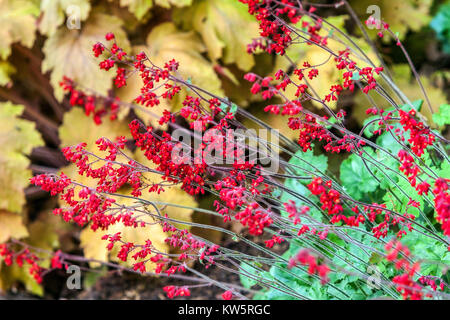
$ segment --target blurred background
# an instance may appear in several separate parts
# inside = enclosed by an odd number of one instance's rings
[[[29,186],[29,178],[34,174],[48,172],[74,172],[61,154],[61,147],[82,142],[92,144],[100,136],[113,137],[127,133],[127,125],[132,117],[138,117],[149,124],[156,125],[155,119],[137,110],[121,109],[116,121],[105,118],[99,127],[77,107],[72,107],[59,85],[64,75],[100,94],[132,102],[139,91],[139,79],[130,79],[126,88],[113,89],[114,70],[102,71],[98,68],[99,60],[92,55],[92,44],[103,40],[106,33],[113,32],[119,45],[129,53],[145,52],[157,65],[174,58],[179,61],[181,75],[213,93],[224,96],[294,139],[294,135],[285,129],[286,118],[264,114],[262,101],[250,94],[248,82],[242,76],[249,71],[265,76],[287,65],[286,60],[263,53],[252,56],[247,53],[246,45],[259,36],[257,22],[246,12],[246,6],[235,0],[23,0],[0,0],[0,243],[15,238],[47,250],[58,250],[103,260],[109,259],[100,241],[76,227],[67,224],[51,214],[52,209],[58,206],[58,200],[37,188]],[[369,15],[367,8],[372,5],[378,6],[381,18],[390,24],[407,49],[420,75],[435,110],[448,101],[450,72],[450,2],[434,0],[349,0],[363,24]],[[120,275],[101,267],[83,275],[83,290],[68,290],[65,285],[67,274],[59,270],[45,275],[43,284],[38,285],[24,269],[0,265],[0,293],[9,297],[152,299],[164,298],[160,289],[167,281],[163,279],[144,279],[130,275]],[[411,101],[423,98],[400,49],[392,39],[376,37],[377,30],[367,30],[380,55],[388,65],[398,86]],[[376,54],[362,40],[362,35],[343,7],[332,8],[318,6],[318,14],[328,18],[347,33],[377,60]],[[342,94],[334,107],[348,112],[350,129],[361,128],[368,103],[358,94]],[[306,45],[287,53],[296,61],[321,61],[327,58],[321,51]],[[212,200],[208,197],[191,198],[181,193],[165,195],[190,206],[211,207]],[[331,62],[329,68],[325,65],[317,87],[326,90],[338,77]],[[203,287],[199,292],[192,291],[193,296],[206,299],[219,297],[222,291]],[[224,281],[239,282],[238,277],[208,270],[209,276]],[[164,107],[176,112],[180,107],[176,98],[172,105]],[[220,234],[202,234],[217,242],[221,241]],[[198,221],[203,218],[191,211],[183,213]],[[307,107],[320,114],[320,106],[310,103]],[[430,122],[439,127],[439,121],[428,115]],[[339,3],[339,1],[313,1],[319,4]],[[225,225],[238,232],[239,225]],[[240,245],[235,243],[221,243],[230,247]],[[155,109],[156,114],[163,112],[161,107]]]

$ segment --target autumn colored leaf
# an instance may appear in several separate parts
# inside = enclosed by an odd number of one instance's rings
[[[8,62],[6,61],[0,61],[0,86],[5,86],[12,82],[10,77],[16,70],[14,66]]]
[[[430,22],[431,18],[429,14],[433,1],[431,0],[423,0],[419,1],[415,0],[404,0],[400,1],[384,0],[374,2],[370,0],[353,0],[349,2],[361,18],[363,23],[370,16],[366,11],[369,6],[374,5],[378,6],[381,19],[389,24],[390,28],[393,32],[397,33],[399,38],[403,39],[408,30],[418,31],[419,30]],[[379,30],[368,30],[368,32],[376,33]],[[384,39],[388,39],[391,37],[387,37]]]
[[[58,233],[61,233],[69,228],[69,227],[63,220],[56,216],[50,211],[43,211],[38,215],[37,219],[30,223],[28,226],[29,236],[23,241],[34,247],[40,248],[47,251],[52,252],[54,249],[59,247],[59,237]]]
[[[48,35],[52,35],[57,29],[65,20],[67,14],[68,19],[72,18],[76,18],[80,20],[80,22],[85,20],[88,18],[91,7],[89,0],[42,0],[40,5],[40,9],[42,13],[42,18],[39,23],[39,30],[41,34]]]
[[[140,21],[146,14],[155,4],[161,7],[166,8],[170,8],[171,6],[180,7],[188,6],[192,4],[192,0],[120,0],[120,6],[127,7],[130,12],[134,14],[135,17]],[[114,0],[108,0],[112,2]]]
[[[214,61],[222,58],[225,64],[236,63],[239,68],[246,71],[252,68],[254,64],[254,60],[253,56],[247,53],[247,45],[255,38],[259,37],[257,21],[248,13],[246,6],[237,1],[207,0],[202,0],[194,3],[194,5],[186,9],[179,10],[175,14],[175,20],[179,20],[183,23],[184,27],[190,30],[195,30],[200,33],[207,48],[209,57]]]
[[[36,6],[34,1],[30,0],[0,0],[0,20],[1,24],[0,33],[0,59],[5,60],[7,59],[11,52],[10,46],[14,43],[18,42],[26,47],[30,47],[34,44],[36,27],[35,24],[35,18],[38,14],[39,10]]]
[[[112,260],[117,262],[117,247],[110,254],[106,248],[106,243],[100,238],[105,234],[113,234],[121,231],[123,240],[143,244],[149,238],[155,247],[162,251],[167,252],[169,248],[164,241],[167,235],[159,224],[148,225],[142,228],[127,227],[120,223],[110,227],[107,231],[98,230],[94,232],[88,227],[81,232],[80,238],[85,257],[105,261]],[[75,108],[66,114],[60,132],[63,147],[83,142],[87,142],[87,150],[94,152],[100,156],[103,154],[96,149],[95,141],[102,136],[112,140],[117,136],[123,135],[129,138],[130,134],[126,123],[105,119],[101,126],[95,125],[92,121],[88,121],[81,108]],[[197,205],[193,198],[183,191],[177,186],[167,187],[165,192],[158,194],[144,192],[141,198],[148,201],[173,203],[193,208]],[[170,217],[184,221],[190,221],[193,210],[162,205],[157,205],[162,213],[167,213]],[[96,181],[87,177],[78,175],[75,165],[71,165],[61,170],[67,175],[83,185],[94,186]],[[137,198],[126,198],[112,195],[120,204],[129,205],[143,203]],[[161,178],[159,174],[149,172],[144,174],[147,181],[160,182]],[[142,157],[139,152],[135,155],[126,153],[129,157],[134,157],[141,163],[149,167],[151,166],[150,162]],[[148,223],[154,223],[153,219],[148,216],[140,217]],[[122,188],[117,194],[129,195],[127,188]],[[155,211],[153,206],[142,204],[150,211]],[[84,128],[83,132],[78,131],[80,126]],[[153,268],[149,263],[148,268]],[[93,267],[99,265],[94,263]]]
[[[59,246],[59,237],[57,232],[61,232],[62,229],[67,228],[67,226],[61,226],[64,222],[59,218],[47,211],[40,213],[36,219],[28,225],[28,233],[23,225],[21,226],[17,224],[19,220],[15,219],[9,221],[16,224],[15,234],[10,236],[17,238],[23,238],[22,241],[34,247],[39,248],[46,251],[38,251],[34,253],[41,258],[38,262],[38,265],[43,268],[47,268],[51,265],[47,255]],[[7,290],[13,286],[16,282],[20,282],[24,284],[27,291],[39,296],[42,296],[44,292],[42,286],[36,282],[32,275],[28,272],[29,264],[24,264],[23,268],[15,264],[11,266],[3,268],[0,264],[0,290]],[[0,231],[3,231],[2,226],[5,221],[2,217],[2,213],[0,211]]]
[[[95,58],[92,52],[92,46],[99,41],[104,41],[104,37],[107,32],[112,32],[115,34],[118,44],[127,52],[130,48],[125,32],[121,29],[122,23],[119,18],[99,13],[93,13],[89,18],[82,26],[82,30],[70,30],[66,28],[61,28],[47,39],[44,45],[43,52],[46,54],[42,64],[42,71],[45,72],[51,71],[50,81],[54,89],[54,93],[56,98],[61,101],[64,94],[62,90],[59,86],[59,82],[66,76],[74,80],[82,87],[106,95],[108,90],[112,88],[112,79],[115,75],[115,67],[108,71],[101,70],[99,67],[100,60]]]
[[[134,48],[134,52],[137,53],[144,51],[152,62],[157,65],[163,65],[172,59],[177,60],[180,64],[178,74],[185,79],[214,94],[222,95],[221,83],[213,68],[213,64],[202,56],[206,48],[197,35],[193,32],[187,32],[179,31],[173,23],[168,22],[159,25],[153,29],[147,38],[147,43],[148,47],[140,46]],[[148,108],[148,112],[142,111],[142,108],[136,109],[136,114],[146,122],[158,127],[158,120],[164,109],[171,110],[173,105],[179,107],[180,101],[187,92],[183,90],[170,106],[166,101],[162,101],[159,106]],[[140,89],[143,85],[142,81],[137,74],[129,79],[126,87],[119,91],[119,96],[123,101],[132,102],[140,93]],[[162,89],[156,91],[157,95],[162,93]]]

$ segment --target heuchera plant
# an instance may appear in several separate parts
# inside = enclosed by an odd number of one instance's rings
[[[114,142],[100,136],[97,142],[98,154],[88,151],[84,142],[63,150],[65,157],[77,166],[79,175],[95,179],[96,187],[89,187],[64,174],[45,174],[32,177],[31,182],[63,200],[65,205],[53,211],[63,219],[94,230],[108,231],[111,226],[118,224],[137,229],[158,223],[167,234],[166,242],[173,250],[165,253],[149,240],[139,243],[128,242],[120,232],[103,236],[108,251],[117,248],[117,258],[132,263],[133,267],[99,261],[110,267],[145,274],[157,274],[185,280],[186,286],[168,286],[163,289],[168,297],[189,296],[191,287],[215,285],[224,289],[223,299],[243,299],[250,296],[263,299],[365,299],[384,297],[411,299],[450,299],[449,277],[450,255],[450,213],[448,141],[432,128],[421,112],[423,101],[410,101],[395,85],[386,67],[380,61],[378,66],[348,35],[317,15],[315,7],[295,0],[241,0],[259,23],[261,37],[248,44],[249,55],[263,51],[285,58],[288,66],[268,75],[246,74],[245,79],[252,83],[251,92],[267,101],[264,111],[279,116],[288,115],[286,125],[298,135],[295,143],[282,135],[277,145],[263,139],[256,139],[258,150],[275,151],[279,170],[269,170],[263,165],[247,159],[256,145],[229,137],[231,129],[244,129],[243,120],[249,120],[269,131],[276,130],[224,97],[218,97],[182,78],[177,72],[179,63],[172,59],[162,66],[154,65],[143,51],[134,56],[123,51],[111,33],[93,47],[94,56],[100,58],[99,68],[106,70],[116,68],[115,86],[126,86],[128,77],[139,76],[143,82],[141,93],[132,104],[98,94],[66,77],[61,83],[73,106],[80,106],[100,126],[105,115],[115,120],[121,107],[142,108],[152,114],[152,108],[185,92],[179,112],[164,111],[158,122],[169,130],[147,126],[137,118],[129,124],[132,141],[120,136]],[[212,209],[196,209],[199,213],[223,217],[224,221],[239,221],[246,229],[247,237],[219,226],[184,221],[166,214],[163,208],[172,204],[145,200],[145,193],[160,193],[175,184],[190,195],[211,194],[217,198]],[[318,47],[327,52],[341,78],[329,88],[329,94],[320,97],[310,83],[321,76],[321,66],[292,60],[290,55],[299,44]],[[336,102],[343,93],[359,90],[368,97],[367,118],[361,131],[355,132],[346,127],[346,112],[336,109]],[[46,272],[39,264],[33,248],[16,239],[1,245],[0,252],[7,265],[15,264],[26,266],[39,283]],[[244,243],[253,250],[238,252],[211,242],[191,233],[191,226],[219,231],[236,241]],[[217,281],[193,268],[192,262],[200,262],[205,268],[214,267],[240,275],[242,286]],[[393,38],[404,53],[420,85],[420,80],[403,45],[386,23],[369,18],[365,24],[381,26],[378,35]],[[90,260],[59,252],[47,252],[52,268],[63,268],[71,263]],[[203,155],[218,147],[224,152],[215,157],[239,159],[230,164],[208,163]],[[343,158],[338,175],[328,170],[328,156],[337,154]],[[180,142],[171,133],[180,129],[197,139],[198,143]],[[131,145],[149,161],[143,164],[130,156]],[[370,95],[380,95],[386,100],[387,110],[376,104]],[[323,106],[319,113],[304,107],[308,100]],[[432,114],[432,103],[424,92],[425,107]],[[273,248],[280,244],[286,245],[287,251],[281,255]],[[161,175],[159,182],[148,179],[149,173]],[[347,2],[341,1],[352,16],[356,16]],[[123,199],[134,200],[133,204],[123,205]],[[335,51],[335,41],[344,47]],[[129,193],[120,192],[126,187],[131,188]],[[356,20],[364,35],[364,27]]]

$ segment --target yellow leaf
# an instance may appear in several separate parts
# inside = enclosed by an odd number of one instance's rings
[[[310,90],[312,95],[322,101],[328,93],[329,95],[331,85],[342,84],[342,77],[343,71],[336,68],[336,63],[333,56],[325,50],[318,46],[314,45],[301,44],[300,46],[293,45],[297,50],[294,57],[298,59],[296,64],[299,66],[305,61],[309,62],[312,66],[316,66],[319,72],[318,76],[311,80],[307,78],[310,87],[314,90],[318,97]],[[366,54],[373,63],[378,66],[376,55],[372,52],[370,46],[361,39],[352,37],[352,39]],[[344,44],[340,43],[335,37],[338,31],[334,31],[328,39],[328,47],[332,52],[336,53],[347,48]],[[345,21],[349,18],[346,14],[341,16],[332,16],[326,20],[338,29],[343,30]],[[359,68],[363,68],[372,65],[365,61],[359,52],[352,45],[352,49],[358,54],[352,52],[349,57],[356,62]],[[286,96],[291,99],[295,99],[296,88],[293,86],[288,86]],[[311,101],[318,109],[323,107],[322,103],[315,101]],[[335,110],[337,103],[327,103],[328,106]],[[328,35],[328,31],[323,29],[320,33],[324,36]],[[304,56],[298,52],[303,50]],[[279,64],[283,66],[285,62]],[[343,40],[341,35],[339,39]],[[288,54],[293,51],[287,51]],[[307,70],[304,76],[307,76]]]
[[[67,13],[68,18],[79,19],[80,22],[86,20],[88,17],[91,7],[89,0],[42,0],[41,3],[40,8],[43,15],[41,20],[39,24],[39,30],[41,34],[48,35],[52,35],[57,29],[65,20],[66,15]]]
[[[405,64],[397,64],[392,67],[391,70],[393,74],[393,81],[396,85],[411,102],[418,100],[424,100],[420,113],[431,121],[432,117],[428,105],[420,88],[415,78],[412,74],[409,65]],[[429,98],[434,112],[438,112],[440,105],[447,103],[446,95],[443,90],[433,85],[431,78],[422,75],[420,79]],[[352,115],[358,122],[362,123],[368,117],[365,112],[370,103],[364,93],[359,91],[355,97],[355,107]],[[392,105],[387,100],[378,94],[371,92],[370,96],[380,108],[389,109]],[[384,82],[381,83],[389,95],[398,103],[402,105],[398,97],[391,88],[390,86]]]
[[[190,77],[193,83],[210,92],[216,94],[222,94],[220,81],[214,71],[213,66],[209,61],[202,57],[202,53],[206,51],[205,47],[198,37],[192,32],[182,32],[177,30],[174,24],[170,23],[163,23],[154,28],[147,38],[148,51],[148,55],[151,60],[159,66],[172,59],[177,60],[180,64],[179,73],[185,78]]]
[[[107,32],[114,32],[117,42],[125,51],[129,51],[129,44],[125,32],[121,29],[122,25],[120,18],[99,13],[93,13],[89,18],[82,26],[82,30],[70,30],[66,28],[61,28],[46,40],[43,50],[45,57],[42,64],[42,72],[51,71],[51,75],[50,80],[54,90],[55,97],[61,102],[64,94],[58,83],[66,76],[76,81],[81,87],[90,89],[101,94],[106,95],[108,90],[112,88],[112,79],[115,75],[115,67],[108,71],[100,70],[99,65],[100,59],[95,58],[92,52],[92,47],[96,42],[101,41],[105,43],[104,37]]]
[[[95,259],[105,261],[112,260],[117,262],[117,253],[119,249],[115,248],[110,255],[106,248],[106,242],[100,239],[105,234],[113,234],[117,232],[122,232],[123,240],[137,243],[138,244],[145,244],[145,240],[150,239],[156,248],[166,253],[169,249],[163,240],[168,236],[163,231],[161,225],[155,224],[137,228],[127,227],[120,223],[112,226],[106,231],[97,230],[95,233],[88,227],[83,230],[80,235],[81,245],[87,258]],[[99,126],[95,125],[91,120],[86,118],[81,108],[76,108],[65,114],[63,124],[60,129],[60,135],[62,142],[62,146],[67,146],[77,144],[83,142],[87,142],[87,150],[94,152],[98,155],[103,155],[96,148],[95,141],[101,137],[106,137],[112,140],[117,136],[121,135],[129,137],[130,135],[127,125],[122,122],[116,121],[112,122],[107,119]],[[190,207],[195,207],[196,203],[193,198],[177,187],[169,187],[165,192],[158,195],[153,193],[143,192],[142,198],[148,201],[156,201],[174,203],[184,205]],[[158,205],[161,211],[174,218],[186,221],[190,221],[192,210]],[[61,170],[71,178],[80,183],[91,187],[95,185],[95,180],[77,174],[77,169],[73,164]],[[138,198],[131,199],[118,196],[113,196],[119,204],[129,205],[138,203]],[[145,173],[146,179],[156,182],[162,179],[158,175],[151,173]],[[129,195],[127,188],[122,188],[119,193],[125,195]],[[145,216],[142,219],[149,223],[153,222],[152,218]],[[154,211],[152,206],[143,205],[143,208]],[[142,160],[142,163],[149,166],[148,160]],[[124,157],[118,158],[118,162],[124,160]],[[148,264],[148,270],[154,267],[150,264]],[[83,127],[82,131],[78,128]],[[99,265],[94,263],[92,266]],[[129,262],[128,266],[132,266]]]
[[[144,191],[142,196],[138,198],[126,198],[118,196],[113,196],[119,205],[124,206],[128,206],[137,205],[141,211],[135,211],[133,215],[139,215],[139,220],[148,223],[145,227],[138,227],[136,228],[124,226],[121,222],[111,226],[105,231],[100,230],[94,231],[88,227],[82,230],[80,235],[81,247],[83,248],[85,257],[98,260],[105,261],[109,260],[119,262],[117,255],[120,249],[120,245],[116,245],[110,253],[106,248],[107,242],[101,239],[103,235],[108,234],[112,235],[120,231],[123,242],[131,242],[138,245],[143,245],[147,240],[151,240],[152,244],[158,251],[166,253],[169,252],[170,248],[165,241],[168,235],[152,216],[143,214],[142,211],[146,210],[157,216],[158,213],[152,205],[147,205],[140,203],[140,199],[153,202],[163,202],[195,208],[197,205],[193,198],[177,186],[165,187],[165,192],[158,194]],[[166,214],[171,218],[190,223],[193,210],[163,205],[156,203],[155,205],[162,215]],[[147,181],[158,182],[162,181],[160,175],[153,173],[144,174]],[[124,264],[131,267],[135,261],[130,255],[129,260]],[[155,265],[150,262],[145,264],[148,271],[154,269]],[[189,226],[182,223],[176,223],[175,225],[183,229],[189,229]],[[121,189],[121,194],[128,195],[127,190]],[[92,263],[91,267],[97,267],[98,263]],[[140,162],[150,167],[147,162],[141,161]]]
[[[24,189],[29,183],[32,174],[28,168],[30,162],[26,156],[30,154],[33,148],[44,144],[39,133],[35,129],[34,123],[17,117],[23,112],[23,106],[13,104],[9,102],[0,103],[0,144],[2,148],[0,155],[0,209],[5,209],[12,212],[20,213],[25,202]]]
[[[175,19],[181,20],[186,27],[191,28],[200,33],[208,49],[208,55],[214,62],[222,57],[225,64],[236,63],[240,69],[247,71],[254,65],[254,60],[252,55],[247,53],[247,46],[253,39],[259,36],[258,29],[258,25],[254,18],[248,13],[245,5],[236,1],[210,0],[196,1],[192,8],[184,9],[180,9],[175,15]]]
[[[181,7],[188,6],[192,4],[192,0],[155,0],[155,1],[157,5],[165,8],[169,8],[170,6],[174,6]]]
[[[137,53],[144,51],[152,62],[158,66],[162,66],[173,58],[180,63],[178,74],[186,80],[190,79],[192,83],[214,94],[223,95],[221,87],[221,83],[215,72],[212,64],[201,55],[206,49],[198,37],[192,32],[182,32],[176,29],[174,24],[168,22],[159,25],[153,29],[147,38],[147,42],[148,48],[142,47],[135,47],[134,52]],[[135,75],[128,80],[128,85],[118,92],[118,94],[122,101],[131,102],[140,95],[140,89],[143,84],[139,76]],[[160,116],[165,108],[170,110],[175,106],[179,107],[181,102],[187,92],[183,90],[173,101],[170,106],[165,99],[161,99],[161,105],[156,107],[148,108],[149,111]],[[138,108],[136,112],[146,123],[150,123],[154,126],[158,126],[158,118],[147,113]],[[155,91],[158,95],[162,93],[162,89]]]
[[[34,16],[38,14],[38,9],[32,0],[0,0],[0,21],[1,25],[0,32],[0,59],[4,60],[11,54],[11,44],[18,42],[25,46],[30,48],[33,44],[35,39],[35,31],[36,29]]]
[[[130,131],[126,123],[119,121],[111,121],[106,117],[102,119],[102,125],[97,125],[89,118],[84,114],[84,110],[82,108],[74,107],[70,111],[65,113],[62,124],[59,130],[59,136],[61,140],[61,147],[65,147],[75,145],[83,142],[87,143],[87,150],[99,153],[95,143],[100,137],[105,137],[112,140],[119,136],[131,137]]]
[[[298,139],[299,132],[295,130],[290,129],[287,125],[290,116],[286,115],[276,115],[269,113],[267,113],[262,110],[255,111],[249,110],[253,115],[260,119],[264,119],[264,122],[270,125],[270,127],[274,128],[279,131],[280,134],[292,140]],[[256,130],[262,127],[248,119],[244,119],[243,123],[247,128]],[[271,138],[271,133],[268,133],[267,141],[268,139],[269,143]],[[272,146],[274,152],[278,152],[276,147]]]
[[[27,230],[23,223],[22,218],[20,215],[3,210],[0,210],[0,243],[3,243],[7,241],[11,238],[20,239],[28,236]]]

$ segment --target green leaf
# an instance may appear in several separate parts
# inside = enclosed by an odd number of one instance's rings
[[[221,103],[221,104],[218,108],[224,112],[224,113],[229,112],[230,112],[234,115],[235,115],[238,109],[238,106],[232,102],[230,107],[227,103]]]
[[[441,169],[440,169],[438,174],[439,176],[440,177],[448,179],[450,178],[450,163],[446,161],[444,161],[441,166]]]
[[[392,132],[385,132],[378,137],[377,136],[376,142],[378,145],[386,149],[392,153],[392,154],[397,155],[399,151],[403,148],[399,142],[398,143],[399,138],[394,138],[395,134],[394,131],[390,131]],[[398,163],[395,160],[384,152],[380,151],[380,157],[387,161],[393,161],[394,163]],[[406,141],[409,137],[409,133],[404,133],[404,137]],[[387,165],[391,165],[393,163],[387,163],[383,162],[383,164]]]
[[[28,236],[28,232],[23,222],[23,218],[18,214],[6,211],[0,209],[0,243],[3,243],[7,241],[11,238],[20,239]]]
[[[320,155],[318,156],[314,155],[313,151],[309,150],[305,152],[299,149],[289,161],[290,164],[295,165],[292,169],[299,176],[309,176],[311,175],[303,170],[306,170],[314,172],[318,175],[322,175],[327,170],[328,166],[328,158],[324,155]],[[318,202],[316,198],[312,196],[311,192],[306,188],[305,184],[309,183],[311,179],[301,179],[287,178],[284,185],[287,189],[292,191],[299,195],[316,203]],[[306,206],[310,207],[309,214],[314,218],[320,220],[322,219],[322,215],[320,211],[309,203],[286,191],[283,191],[280,199],[284,204],[290,200],[295,202],[297,206]],[[284,211],[281,214],[286,215]],[[322,174],[318,172],[322,172]]]

